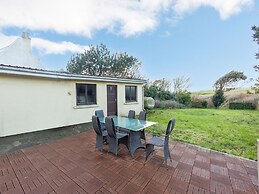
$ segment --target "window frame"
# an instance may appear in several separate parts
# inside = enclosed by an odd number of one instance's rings
[[[76,106],[82,106],[97,105],[97,84],[92,84],[80,83],[76,83]],[[83,85],[84,89],[84,99],[82,99],[86,102],[85,103],[79,102],[79,98],[83,96],[82,94],[81,96],[79,92],[80,88],[79,90],[80,85],[82,87]],[[93,95],[93,100],[88,100],[92,98],[88,93],[93,93],[94,97]],[[90,88],[92,88],[94,85],[94,90],[90,91]],[[91,87],[87,87],[87,86],[91,86]]]
[[[137,89],[139,88],[135,85],[125,85],[125,101],[126,103],[137,102],[138,93]],[[129,88],[129,93],[130,91],[129,95],[127,95],[127,88]],[[132,91],[133,93],[133,89],[131,88],[134,88],[135,90],[134,95],[133,97]],[[129,96],[130,99],[127,99],[128,96]]]

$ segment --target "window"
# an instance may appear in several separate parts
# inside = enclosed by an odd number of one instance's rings
[[[77,105],[89,105],[96,104],[96,84],[76,84],[76,88],[77,100]]]
[[[137,100],[137,86],[125,86],[125,96],[126,102],[136,102]]]

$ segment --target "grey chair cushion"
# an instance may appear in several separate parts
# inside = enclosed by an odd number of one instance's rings
[[[130,132],[130,130],[128,129],[122,128],[118,128],[119,132],[125,133],[129,134]]]
[[[107,129],[106,128],[104,123],[100,123],[101,127],[102,132],[103,131]]]
[[[126,136],[128,136],[128,134],[124,133],[116,132],[116,134],[118,139],[122,138]]]
[[[159,147],[163,147],[164,145],[164,140],[159,138],[160,137],[153,136],[155,137],[153,137],[146,143],[148,144],[152,144]]]

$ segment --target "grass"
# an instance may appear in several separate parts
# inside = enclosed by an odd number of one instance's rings
[[[242,88],[237,88],[229,91],[225,91],[224,93],[227,97],[229,95],[233,95],[236,94],[234,95],[243,94],[247,94],[247,91],[250,91],[251,93],[255,93],[255,90],[248,87],[243,87],[245,88],[240,87]],[[192,92],[192,96],[201,96],[205,95],[207,96],[211,96],[216,92],[213,90],[204,90],[202,91]]]
[[[186,142],[219,151],[255,160],[257,159],[256,152],[257,154],[257,139],[259,139],[259,111],[241,110],[228,110],[206,109],[154,109],[148,112],[146,120],[158,122],[158,124],[147,129],[148,131],[157,135],[163,135],[165,131],[168,122],[172,116],[176,119],[176,124],[170,139]]]
[[[205,91],[192,92],[192,95],[213,95],[214,94],[214,90],[203,90]]]

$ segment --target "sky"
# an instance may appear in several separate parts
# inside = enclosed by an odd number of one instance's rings
[[[39,58],[46,69],[53,70],[65,70],[67,63],[73,54],[82,52],[91,45],[105,44],[111,52],[125,52],[139,59],[141,66],[140,74],[150,81],[164,78],[172,82],[176,78],[183,76],[190,79],[189,91],[196,91],[212,89],[214,82],[220,77],[232,70],[241,71],[249,78],[255,78],[259,76],[252,67],[259,63],[255,58],[255,54],[258,50],[258,45],[253,41],[251,27],[254,25],[259,26],[259,2],[255,0],[111,0],[75,0],[71,1],[65,0],[10,0],[6,1],[0,0],[0,49],[10,44],[24,32],[28,32],[31,38],[33,53]],[[240,86],[251,86],[253,82],[246,81]]]

